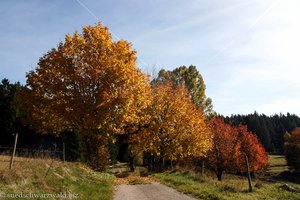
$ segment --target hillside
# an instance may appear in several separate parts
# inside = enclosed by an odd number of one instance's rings
[[[0,156],[0,194],[0,198],[7,199],[11,199],[12,195],[16,198],[25,197],[29,197],[37,199],[42,199],[47,197],[47,199],[71,198],[78,199],[102,199],[104,200],[111,199],[113,194],[112,185],[115,176],[105,173],[101,173],[95,172],[86,166],[80,163],[72,163],[66,162],[64,163],[60,161],[49,159],[37,159],[17,157],[12,170],[9,170],[9,165],[10,157],[6,156]]]

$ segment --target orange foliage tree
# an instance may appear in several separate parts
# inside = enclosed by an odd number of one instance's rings
[[[246,155],[248,156],[250,171],[255,172],[261,169],[267,165],[268,158],[264,149],[260,143],[255,135],[247,131],[247,126],[241,125],[234,127],[230,124],[226,124],[221,118],[215,118],[211,125],[211,129],[213,141],[213,145],[207,156],[209,164],[214,170],[217,176],[218,180],[222,180],[222,175],[224,171],[235,171],[244,172],[246,169],[244,157]]]
[[[135,148],[139,151],[147,152],[158,158],[174,161],[193,156],[202,156],[211,148],[211,136],[208,128],[205,122],[205,118],[203,112],[201,111],[194,105],[189,97],[188,92],[183,85],[175,86],[169,82],[170,83],[154,85],[152,91],[152,103],[149,107],[148,112],[151,117],[148,126],[138,134],[136,134],[131,137],[131,141],[135,142]]]
[[[59,44],[57,48],[54,48],[41,58],[36,69],[27,73],[27,89],[20,92],[24,100],[24,106],[31,116],[32,125],[40,132],[58,134],[64,131],[76,131],[80,133],[81,139],[84,142],[88,160],[96,168],[103,168],[108,158],[107,145],[113,133],[124,133],[124,127],[128,125],[132,127],[147,118],[143,113],[143,109],[147,108],[151,100],[151,95],[148,77],[139,70],[136,66],[136,52],[131,48],[131,44],[126,41],[121,40],[114,42],[107,28],[98,23],[96,26],[86,26],[80,35],[77,31],[72,35],[66,35],[64,42]]]

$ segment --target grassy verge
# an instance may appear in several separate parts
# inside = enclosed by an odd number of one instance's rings
[[[12,170],[8,169],[10,157],[5,156],[0,156],[0,193],[7,195],[12,194],[21,194],[19,193],[28,194],[30,193],[35,194],[54,194],[67,195],[72,194],[80,199],[100,199],[107,200],[112,198],[113,192],[113,186],[114,176],[106,173],[101,173],[95,172],[86,166],[80,163],[70,163],[66,162],[64,163],[59,161],[48,159],[34,159],[17,157]],[[59,195],[58,197],[46,198],[49,199],[59,199]],[[35,198],[39,200],[44,198]],[[7,197],[2,199],[8,199]]]
[[[300,199],[300,193],[288,191],[284,188],[286,183],[299,191],[300,185],[290,177],[286,177],[285,174],[288,174],[288,168],[284,156],[273,155],[268,157],[270,164],[266,172],[267,176],[262,176],[258,179],[254,179],[252,183],[253,187],[253,192],[249,193],[248,190],[248,183],[246,177],[231,175],[224,175],[221,182],[216,179],[214,174],[205,175],[203,177],[197,174],[188,172],[166,172],[153,175],[163,183],[177,190],[196,197],[200,199],[237,199],[241,200],[270,199]],[[298,179],[300,177],[293,177],[294,179]]]
[[[163,183],[177,190],[187,194],[190,194],[200,199],[214,200],[221,199],[237,199],[241,200],[270,199],[300,199],[300,193],[291,192],[281,189],[282,183],[275,183],[260,181],[253,181],[254,189],[251,193],[247,192],[248,186],[247,180],[245,177],[241,177],[232,175],[225,175],[221,182],[214,178],[205,176],[203,177],[194,174],[178,172],[167,172],[155,174],[155,177],[159,179]]]

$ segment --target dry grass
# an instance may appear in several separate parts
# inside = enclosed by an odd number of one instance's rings
[[[139,184],[148,184],[152,182],[157,181],[154,176],[148,176],[148,172],[147,168],[141,166],[137,166],[135,170],[135,172],[129,172],[129,168],[127,163],[116,163],[110,170],[110,172],[114,174],[116,177],[117,178],[114,183],[117,185],[124,184],[128,184],[132,185]]]
[[[116,185],[125,184],[133,185],[138,184],[148,184],[157,180],[155,178],[150,176],[144,177],[141,176],[137,174],[128,174],[128,176],[121,178],[117,178],[115,181],[115,183]]]
[[[46,173],[49,167],[52,162],[53,167],[58,166],[58,161],[53,161],[49,159],[38,159],[28,158],[16,157],[14,163],[12,170],[9,169],[10,160],[10,156],[0,156],[0,184],[5,184],[6,189],[11,190],[17,190],[22,189],[24,192],[28,192],[30,189],[26,186],[33,181],[33,183],[40,183],[36,184],[43,189],[43,187],[48,188],[44,180]]]

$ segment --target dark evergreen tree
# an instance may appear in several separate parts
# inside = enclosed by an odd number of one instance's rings
[[[266,150],[270,152],[279,153],[283,153],[284,137],[284,133],[293,131],[295,128],[300,126],[300,119],[297,115],[288,113],[285,115],[281,113],[280,114],[276,114],[272,116],[267,116],[263,114],[259,114],[255,111],[254,114],[242,115],[232,115],[229,117],[225,117],[225,122],[229,123],[229,122],[235,125],[239,124],[243,124],[247,125],[249,131],[254,132],[258,137]]]
[[[52,156],[56,156],[58,158],[62,158],[62,150],[63,142],[65,142],[66,152],[66,159],[70,161],[79,160],[79,147],[78,138],[76,133],[69,133],[66,137],[64,133],[62,137],[55,137],[51,135],[45,135],[37,134],[34,129],[30,129],[29,126],[22,125],[22,118],[28,115],[22,109],[18,108],[18,102],[23,100],[17,95],[17,90],[23,87],[19,82],[15,83],[10,83],[8,79],[3,79],[0,84],[0,148],[0,152],[2,151],[6,152],[8,150],[5,148],[12,148],[13,143],[14,139],[14,133],[18,133],[17,154],[22,155],[32,156],[36,154],[38,149],[46,149],[56,151]]]
[[[9,144],[12,139],[15,132],[19,131],[20,123],[19,119],[17,117],[17,111],[15,107],[14,103],[16,96],[16,91],[19,86],[20,88],[20,83],[11,84],[8,79],[3,79],[0,85],[0,136],[1,140],[0,143],[5,146]]]

